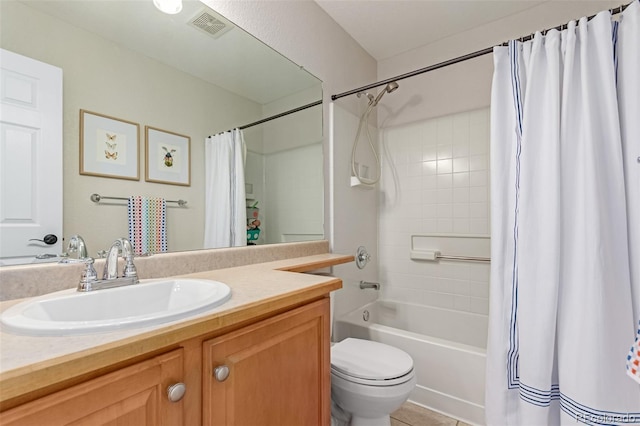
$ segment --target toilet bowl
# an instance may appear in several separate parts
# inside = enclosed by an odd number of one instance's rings
[[[389,345],[367,340],[348,338],[331,346],[331,389],[332,403],[351,416],[350,426],[390,426],[390,414],[402,405],[416,385],[416,378],[411,357],[403,351]]]

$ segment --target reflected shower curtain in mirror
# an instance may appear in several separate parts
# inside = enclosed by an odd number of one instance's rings
[[[509,47],[495,47],[491,113],[491,214],[492,252],[490,322],[487,361],[486,416],[488,425],[640,424],[640,386],[626,374],[626,362],[640,316],[640,283],[638,279],[640,168],[635,159],[640,155],[640,4],[637,0],[625,10],[617,24],[606,10],[592,19],[569,23],[567,30],[536,34],[532,42],[511,42]]]
[[[246,246],[246,207],[244,169],[245,157],[245,146],[243,134],[239,128],[206,138],[205,143],[205,177],[206,181],[205,194],[205,223],[204,248],[218,248],[240,246]]]

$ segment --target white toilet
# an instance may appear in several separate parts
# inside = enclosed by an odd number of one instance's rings
[[[405,352],[397,348],[377,342],[352,338],[348,338],[331,346],[331,391],[332,403],[351,416],[350,426],[390,426],[390,414],[401,406],[406,400],[417,383],[412,358]]]

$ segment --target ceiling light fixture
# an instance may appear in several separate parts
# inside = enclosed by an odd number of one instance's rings
[[[182,0],[153,0],[154,6],[161,11],[167,14],[175,14],[179,13],[182,9]]]

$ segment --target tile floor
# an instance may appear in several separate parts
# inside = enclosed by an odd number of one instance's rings
[[[391,426],[470,426],[466,423],[462,422],[414,404],[407,402],[399,409],[391,414]]]

